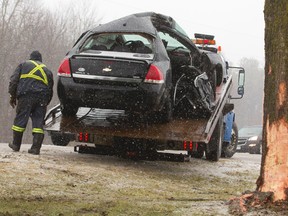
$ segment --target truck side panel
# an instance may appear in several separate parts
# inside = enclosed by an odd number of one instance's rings
[[[121,137],[137,138],[161,140],[181,141],[186,140],[205,141],[205,136],[204,131],[207,123],[207,119],[175,119],[168,123],[161,124],[153,123],[150,124],[141,122],[141,119],[134,119],[134,121],[128,121],[128,119],[123,118],[124,112],[120,110],[110,110],[98,109],[80,108],[76,117],[63,117],[62,115],[46,124],[45,130],[50,131],[60,131],[68,133],[74,133],[87,132],[96,135],[107,135]]]

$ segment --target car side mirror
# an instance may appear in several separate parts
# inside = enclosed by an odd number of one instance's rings
[[[243,96],[244,94],[244,87],[243,86],[239,86],[237,92],[239,93],[237,94]]]
[[[238,79],[238,95],[243,96],[244,94],[244,89],[245,77],[245,73],[244,69],[240,69],[242,70],[239,70]]]
[[[240,69],[242,70],[239,70],[238,79],[238,86],[240,87],[244,87],[245,79],[245,73],[244,69]]]
[[[230,99],[241,99],[243,97],[244,93],[245,76],[245,72],[244,68],[240,67],[233,67],[229,66],[229,68],[239,69],[238,70],[238,85],[237,92],[239,96],[240,94],[240,97],[230,97]]]

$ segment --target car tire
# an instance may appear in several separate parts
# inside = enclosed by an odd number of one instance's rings
[[[51,136],[51,140],[54,145],[59,146],[67,146],[69,144],[70,140],[70,139],[67,135],[63,134],[52,134]]]
[[[155,114],[155,118],[157,122],[162,123],[166,123],[171,121],[173,116],[173,110],[172,101],[170,97],[165,101],[165,103],[163,109]]]
[[[221,115],[213,132],[210,140],[208,144],[210,150],[212,146],[212,150],[207,151],[206,149],[205,153],[206,159],[210,161],[215,161],[215,162],[219,160],[221,156],[222,150],[223,131],[223,116]]]
[[[73,104],[64,103],[62,104],[61,105],[61,111],[64,116],[75,116],[78,111],[79,107],[75,106],[71,105]]]
[[[232,129],[231,140],[229,144],[229,142],[225,142],[223,143],[222,152],[222,157],[230,158],[236,153],[238,140],[238,128],[235,122],[233,122]]]
[[[217,80],[217,74],[216,70],[214,70],[211,75],[210,79],[210,83],[213,91],[213,95],[215,99],[216,98],[216,94]]]
[[[249,154],[256,154],[255,150],[251,148],[248,149]]]
[[[216,86],[220,86],[223,80],[223,69],[221,65],[219,64],[217,64],[215,69],[214,73],[216,73]]]

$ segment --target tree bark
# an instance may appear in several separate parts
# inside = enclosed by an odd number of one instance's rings
[[[264,105],[263,132],[263,148],[261,169],[259,178],[257,182],[257,190],[261,192],[274,192],[273,201],[286,200],[288,199],[288,95],[287,91],[288,85],[288,0],[266,0],[265,3],[264,15],[266,27],[265,28],[265,72]]]

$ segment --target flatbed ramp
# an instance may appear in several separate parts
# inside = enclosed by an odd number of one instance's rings
[[[55,113],[55,117],[47,119],[45,127],[46,131],[70,133],[83,133],[87,132],[96,135],[107,135],[119,137],[126,137],[130,138],[166,140],[176,141],[191,140],[199,142],[205,142],[206,138],[205,130],[208,120],[209,119],[175,119],[168,123],[152,123],[146,122],[140,118],[142,117],[132,119],[126,116],[125,115],[124,111],[120,110],[94,109],[86,108],[80,108],[76,116],[74,117],[62,117],[61,112]]]

